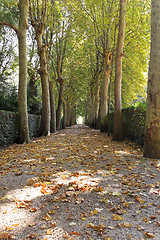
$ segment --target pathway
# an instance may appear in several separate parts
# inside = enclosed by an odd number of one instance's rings
[[[58,132],[48,137],[44,137],[35,139],[29,144],[20,145],[14,144],[2,150],[0,156],[0,239],[8,239],[27,240],[31,239],[48,240],[52,239],[57,240],[131,240],[150,239],[160,240],[160,161],[152,159],[143,158],[141,150],[130,142],[114,142],[106,134],[82,125],[77,125]]]

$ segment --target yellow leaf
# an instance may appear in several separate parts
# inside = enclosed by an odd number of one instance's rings
[[[101,217],[101,219],[106,220],[108,220],[104,217]]]
[[[6,230],[9,231],[13,230],[15,228],[11,227],[7,227],[6,225]]]
[[[20,224],[12,224],[13,227],[15,227],[19,225]]]
[[[118,227],[123,228],[129,228],[133,227],[133,224],[131,223],[120,223],[122,224],[117,224]]]
[[[93,212],[96,216],[98,214],[97,210],[94,210]]]
[[[42,218],[42,219],[46,221],[50,221],[51,220],[51,216],[47,213],[46,212],[46,216]]]
[[[52,235],[52,229],[48,229],[47,231],[47,235]]]
[[[89,227],[94,228],[94,224],[90,223],[88,223],[87,226],[87,228],[91,228]]]
[[[50,214],[54,214],[56,212],[53,210],[49,210],[48,213]]]
[[[123,220],[123,217],[120,216],[116,214],[113,214],[113,215],[112,219],[115,220]]]
[[[123,203],[123,206],[127,208],[129,208],[129,203],[125,202],[127,203]]]

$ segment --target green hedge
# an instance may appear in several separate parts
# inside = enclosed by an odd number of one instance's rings
[[[18,131],[17,114],[17,113],[1,110],[0,113],[0,146],[2,146],[7,145],[12,143],[17,142]],[[40,116],[34,115],[29,115],[29,130],[30,138],[37,135],[36,134],[40,124]]]
[[[135,142],[140,145],[143,145],[144,143],[144,138],[145,124],[145,120],[146,112],[145,108],[141,107],[133,107],[133,106],[122,110],[122,128],[123,138],[125,139],[129,139]],[[108,120],[108,127],[110,132],[113,132],[113,123],[114,113],[110,113]]]

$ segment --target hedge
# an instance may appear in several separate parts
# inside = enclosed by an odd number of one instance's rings
[[[138,144],[143,146],[144,142],[145,121],[146,114],[146,110],[141,107],[133,107],[133,106],[122,110],[122,130],[123,138],[125,139],[129,139],[137,143]],[[110,132],[113,132],[113,124],[114,112],[111,112],[108,119],[108,127]]]
[[[18,130],[17,113],[0,110],[0,146],[2,146],[17,142],[18,132]],[[34,115],[30,115],[28,116],[29,120],[29,130],[30,138],[35,137],[40,124],[40,116]]]

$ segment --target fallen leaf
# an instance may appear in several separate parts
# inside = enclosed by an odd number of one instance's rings
[[[52,219],[50,215],[47,213],[46,212],[46,216],[42,218],[42,219],[46,221],[50,221]]]
[[[19,224],[12,224],[13,227],[19,226]]]
[[[42,225],[41,228],[41,229],[45,229],[46,227],[46,225]]]
[[[28,226],[35,226],[37,224],[35,222],[33,223],[28,224]]]
[[[98,211],[96,209],[92,212],[96,215],[98,214]]]
[[[55,223],[51,222],[50,223],[50,227],[56,227],[56,223],[54,222]]]
[[[37,208],[33,208],[29,211],[32,212],[36,212],[37,210]]]
[[[152,234],[148,232],[144,232],[144,236],[147,238],[153,238],[156,237]]]
[[[114,192],[110,195],[117,196],[121,196],[121,193],[119,192]]]
[[[19,176],[23,174],[23,172],[18,172],[14,174],[17,176]]]
[[[92,189],[96,192],[103,192],[103,188],[99,186],[100,187],[96,187]]]
[[[53,210],[49,210],[48,213],[51,214],[55,214],[55,211]]]
[[[83,234],[76,232],[71,232],[68,234],[73,235],[79,236]]]
[[[75,226],[77,224],[75,222],[71,222],[70,221],[69,226]]]
[[[121,223],[116,225],[119,227],[122,228],[129,228],[133,227],[133,224],[131,223]]]
[[[143,198],[142,200],[140,196],[136,196],[135,198],[135,202],[136,201],[142,204],[146,202],[145,201]]]
[[[52,229],[47,229],[47,235],[52,235]]]
[[[130,240],[132,240],[131,235],[132,234],[127,233],[127,235],[129,239]]]
[[[111,226],[107,226],[108,229],[115,230],[115,227]]]
[[[5,232],[1,233],[0,234],[0,239],[8,239],[9,238],[9,234]]]
[[[124,204],[123,202],[123,206],[126,208],[129,208],[129,203],[125,202]]]
[[[88,223],[87,226],[87,228],[91,228],[89,227],[94,228],[94,224],[90,223]]]
[[[10,240],[15,240],[16,239],[14,235],[12,234],[9,235]]]
[[[160,226],[160,221],[155,221],[157,222],[156,226]]]
[[[114,240],[112,238],[105,236],[104,235],[104,240]]]
[[[120,216],[116,214],[113,214],[113,215],[112,219],[115,220],[123,220],[123,217]]]
[[[142,226],[138,225],[136,227],[139,231],[143,231],[144,229]]]
[[[34,239],[37,237],[37,234],[30,234],[28,237],[29,240]]]

